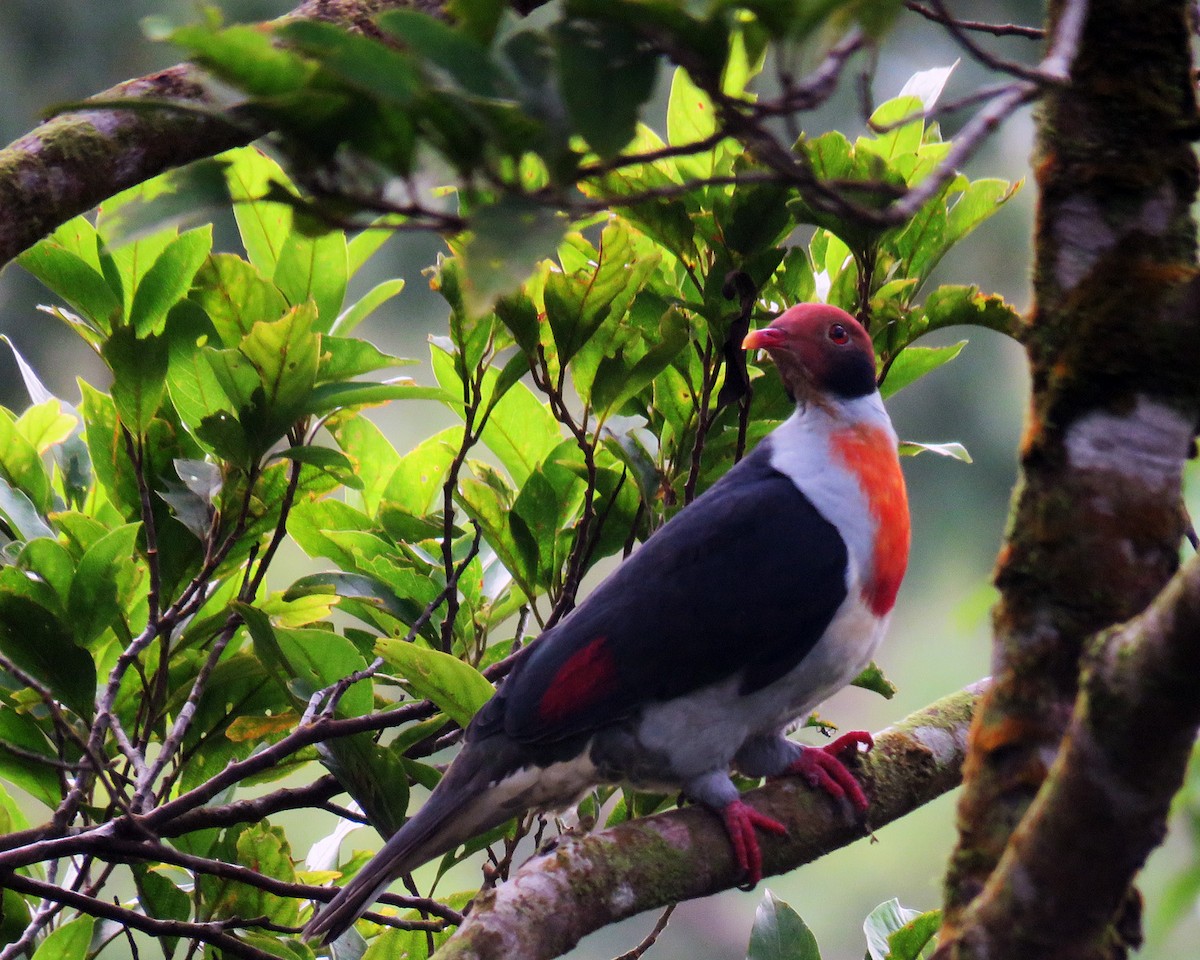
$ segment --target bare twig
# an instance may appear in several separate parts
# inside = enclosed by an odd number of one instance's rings
[[[1012,76],[1019,79],[1038,84],[1060,79],[1058,77],[1045,74],[1038,68],[1032,68],[1020,63],[996,56],[976,42],[960,25],[959,21],[947,12],[944,0],[930,0],[931,5],[950,35],[964,50],[968,55],[989,69]]]
[[[1011,23],[1006,24],[990,23],[952,18],[960,30],[986,33],[1000,37],[1013,36],[1031,39],[1041,39],[1045,33],[1041,28]],[[906,8],[936,23],[945,25],[948,19],[945,15],[914,0],[905,0]]]
[[[677,905],[673,904],[665,909],[648,935],[633,949],[613,959],[616,960],[640,960],[649,948],[654,945],[660,935],[664,932]]]

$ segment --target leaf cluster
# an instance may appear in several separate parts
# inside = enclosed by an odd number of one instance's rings
[[[7,786],[17,787],[49,810],[48,821],[0,855],[26,886],[5,892],[4,917],[29,916],[39,872],[69,828],[100,887],[115,863],[129,863],[137,900],[122,907],[126,925],[158,938],[168,956],[184,941],[219,941],[231,955],[310,957],[310,948],[284,936],[303,921],[318,884],[353,873],[364,859],[325,848],[301,862],[270,814],[325,805],[341,791],[384,833],[408,816],[411,790],[438,782],[430,755],[454,742],[529,636],[568,614],[593,567],[628,552],[720,476],[793,408],[777,381],[739,349],[746,331],[792,303],[821,297],[863,317],[876,342],[885,394],[913,383],[962,349],[911,347],[923,332],[963,321],[1012,328],[1012,308],[969,287],[924,288],[938,259],[1012,195],[1009,184],[956,177],[905,227],[872,230],[813,206],[795,186],[741,177],[757,168],[753,150],[720,127],[711,86],[742,98],[769,41],[825,24],[832,12],[805,25],[768,3],[707,6],[701,16],[670,3],[571,3],[546,38],[504,28],[493,4],[463,4],[453,26],[410,11],[383,19],[384,44],[299,22],[269,34],[210,21],[173,34],[218,75],[252,93],[251,109],[272,110],[297,151],[357,156],[404,175],[420,145],[435,145],[455,169],[464,228],[428,274],[446,306],[447,325],[430,339],[429,387],[389,374],[408,363],[353,335],[361,321],[404,287],[390,279],[347,306],[350,280],[395,224],[391,220],[351,234],[305,215],[306,203],[279,164],[251,148],[219,158],[220,191],[232,200],[243,252],[214,251],[210,226],[182,230],[145,213],[197,181],[187,172],[146,184],[61,227],[20,259],[57,297],[52,311],[100,355],[113,376],[108,393],[84,382],[78,407],[52,396],[22,360],[30,408],[0,413],[0,813],[7,834],[28,827]],[[919,181],[947,147],[907,94],[880,106],[872,135],[800,138],[794,154],[829,181]],[[393,902],[390,931],[364,924],[375,954],[400,947],[422,957],[465,899]],[[646,23],[708,65],[674,72],[664,140],[637,120],[659,56],[645,38]],[[370,406],[442,404],[457,423],[400,450],[367,415]],[[599,76],[598,49],[626,59],[630,83],[605,121],[590,113],[581,91]],[[528,822],[504,828],[447,857],[439,870],[490,844],[503,873]],[[280,586],[267,577],[281,547],[301,549],[326,569]],[[331,774],[302,792],[260,787],[319,760]],[[572,182],[595,209],[553,209],[536,191]],[[616,800],[609,819],[649,812],[671,801],[629,794]],[[887,696],[890,686],[876,667],[860,683]],[[602,166],[632,142],[639,162]],[[599,792],[584,807],[598,821],[610,793]],[[137,823],[139,848],[112,848]]]

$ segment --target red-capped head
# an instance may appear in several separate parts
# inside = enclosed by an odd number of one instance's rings
[[[743,341],[744,349],[766,349],[777,367],[785,387],[793,398],[798,400],[830,398],[851,399],[872,393],[876,390],[874,349],[869,335],[858,321],[840,308],[824,304],[804,303],[791,307],[764,328],[750,332]]]

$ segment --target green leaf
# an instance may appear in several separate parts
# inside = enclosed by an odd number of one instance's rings
[[[287,179],[279,165],[252,146],[225,154],[231,161],[226,173],[238,228],[250,262],[266,277],[272,276],[292,226],[293,212],[289,205],[280,202],[262,200],[271,185],[287,183]],[[272,43],[264,37],[264,43]]]
[[[314,386],[319,362],[320,337],[311,330],[316,314],[311,305],[295,307],[277,321],[256,323],[242,343],[239,351],[253,364],[261,380],[266,418],[259,431],[263,451],[278,439],[292,424],[304,414]]]
[[[921,100],[917,96],[903,95],[887,101],[879,106],[872,114],[869,122],[872,128],[878,129],[900,124],[874,138],[861,138],[855,146],[868,150],[889,161],[903,155],[916,153],[921,144],[924,130],[923,107]],[[910,117],[916,117],[910,123],[900,123]]]
[[[513,384],[494,408],[481,436],[483,442],[499,459],[517,484],[523,484],[528,476],[562,441],[561,427],[548,408],[524,383],[517,382]]]
[[[725,242],[732,250],[747,254],[753,253],[777,242],[793,228],[786,204],[792,192],[779,184],[762,184],[741,188],[734,194],[722,233]]]
[[[398,596],[384,581],[372,576],[344,571],[318,573],[302,577],[294,582],[284,595],[286,600],[315,596],[332,596],[359,601],[374,607],[407,625],[415,622],[424,613],[425,605],[406,596]]]
[[[902,441],[899,446],[899,454],[903,456],[915,456],[925,452],[928,452],[957,459],[967,463],[973,462],[968,450],[959,442],[933,443],[922,443],[914,441]]]
[[[230,196],[225,177],[225,163],[216,159],[194,161],[183,167],[171,170],[121,195],[126,200],[114,208],[109,200],[103,205],[104,215],[100,221],[106,247],[110,252],[157,237],[173,238],[179,229],[206,225],[229,210]]]
[[[98,636],[116,620],[133,600],[128,594],[131,578],[135,575],[131,559],[141,527],[141,523],[130,523],[119,527],[107,534],[87,550],[81,559],[71,586],[68,607],[78,643],[86,644]]]
[[[76,566],[69,550],[59,540],[43,537],[30,541],[24,545],[17,556],[16,566],[33,574],[50,585],[54,590],[62,604],[61,610],[65,611],[65,607]]]
[[[1013,183],[998,179],[982,179],[971,181],[950,210],[948,216],[947,246],[953,245],[970,233],[980,224],[991,217],[1021,188],[1023,181]]]
[[[717,125],[714,107],[708,95],[695,84],[683,68],[679,67],[675,71],[669,98],[667,117],[667,141],[672,147],[683,146],[705,140],[716,132]],[[676,165],[690,177],[701,178],[712,176],[714,164],[714,150],[676,158]]]
[[[38,538],[54,538],[55,534],[29,498],[24,492],[14,487],[4,479],[0,477],[0,515],[11,529],[17,539],[28,542]]]
[[[499,71],[482,44],[468,33],[456,30],[440,20],[414,9],[394,9],[380,14],[376,21],[386,32],[399,39],[416,55],[445,71],[466,91],[484,97],[494,96],[500,83]]]
[[[324,335],[320,342],[320,361],[316,378],[318,383],[330,381],[343,381],[364,374],[387,368],[412,365],[418,361],[385,354],[368,341]]]
[[[130,310],[129,322],[139,336],[161,333],[168,311],[180,300],[186,296],[198,271],[207,257],[212,245],[212,225],[205,225],[183,233],[166,247],[143,276],[134,293]]]
[[[355,382],[329,383],[321,384],[311,391],[302,413],[320,416],[339,409],[381,404],[394,400],[433,400],[446,402],[450,399],[448,394],[440,388],[424,387],[406,378],[402,381],[379,383]]]
[[[0,408],[0,479],[6,479],[16,488],[25,494],[36,508],[43,511],[49,508],[51,497],[50,477],[36,447],[20,431],[8,411]]]
[[[289,843],[282,828],[269,825],[264,821],[259,821],[240,833],[237,839],[238,864],[252,865],[255,872],[269,878],[286,883],[296,883],[297,877]],[[299,926],[299,899],[267,891],[248,885],[238,884],[238,906],[231,915],[245,917],[265,917],[268,921],[285,926]]]
[[[23,573],[11,568],[12,573],[0,573],[0,650],[16,664],[46,685],[54,695],[82,718],[89,720],[93,709],[96,687],[96,668],[89,654],[75,644],[70,631],[58,616],[32,596],[29,585],[19,582],[27,579]]]
[[[743,23],[731,36],[730,51],[721,80],[722,92],[731,97],[744,97],[749,82],[761,73],[765,60],[767,49],[767,42],[748,24]]]
[[[629,229],[618,220],[610,223],[602,232],[599,247],[594,252],[582,237],[573,234],[564,245],[561,255],[564,273],[552,273],[547,277],[544,293],[546,318],[552,330],[560,364],[567,364],[607,321],[619,322],[659,261],[655,254],[640,256],[634,247]],[[576,382],[577,389],[586,395],[590,387],[590,379],[585,383]],[[600,357],[596,355],[589,366],[593,370]]]
[[[270,33],[254,26],[238,25],[222,28],[203,23],[179,28],[170,34],[170,41],[188,50],[191,57],[224,80],[252,94],[265,97],[285,94],[303,86],[315,68],[294,53],[277,45]]]
[[[99,269],[98,261],[94,264],[61,245],[54,235],[39,242],[18,257],[19,264],[36,277],[74,310],[93,323],[102,333],[109,333],[123,315],[123,306],[119,294],[115,293]]]
[[[428,437],[400,459],[383,494],[383,501],[393,504],[414,515],[421,516],[428,514],[439,500],[446,474],[461,444],[463,427],[455,426]]]
[[[450,655],[396,639],[384,638],[377,642],[375,650],[393,669],[409,683],[415,695],[432,701],[457,723],[465,728],[478,710],[495,693],[492,685],[473,667]]]
[[[370,258],[390,239],[398,233],[394,227],[400,225],[394,220],[386,215],[376,220],[374,225],[365,229],[348,239],[347,244],[349,275],[354,277]]]
[[[790,905],[776,897],[769,889],[756,911],[747,954],[747,960],[820,960],[819,947],[811,931]]]
[[[51,932],[42,942],[33,955],[33,960],[86,960],[91,943],[95,922],[92,917],[84,915],[76,918]]]
[[[502,0],[449,0],[447,8],[456,22],[460,24],[462,29],[481,44],[490,44],[492,40],[503,13],[508,6]]]
[[[657,72],[658,57],[633,30],[615,22],[567,16],[553,31],[558,50],[558,75],[563,98],[575,127],[597,154],[606,159],[614,156],[633,139],[640,110],[652,92]],[[596,96],[603,89],[604,97]]]
[[[167,337],[154,335],[139,335],[132,326],[117,329],[102,347],[103,358],[113,373],[112,397],[117,413],[125,427],[136,437],[143,436],[161,403],[165,387],[168,368],[169,350]]]
[[[941,924],[942,914],[941,910],[933,910],[922,913],[888,935],[889,950],[886,960],[917,960],[929,954],[936,945],[936,936]]]
[[[78,415],[67,411],[72,408],[59,399],[51,397],[26,409],[17,419],[15,425],[19,433],[34,446],[39,455],[64,442],[78,430],[80,422]]]
[[[353,569],[355,565],[354,557],[330,539],[329,532],[347,530],[362,532],[374,528],[372,518],[340,500],[318,500],[298,501],[288,519],[288,531],[306,553],[312,556],[325,556],[344,568]]]
[[[426,935],[423,931],[385,928],[380,934],[370,940],[361,956],[360,960],[394,960],[399,957],[408,960],[427,960],[428,954]]]
[[[275,627],[261,610],[238,602],[235,606],[244,619],[251,634],[257,656],[268,668],[276,670],[276,679],[284,684],[298,709],[305,709],[311,695],[364,668],[367,662],[350,641],[343,636],[324,629]],[[341,717],[362,716],[371,711],[373,702],[371,684],[366,681],[350,686],[338,703],[336,714]]]
[[[236,255],[225,253],[211,255],[198,272],[190,299],[201,307],[208,316],[223,346],[227,348],[236,348],[257,322],[278,320],[287,311],[288,305],[282,294],[256,267]]]
[[[366,102],[370,96],[408,109],[422,88],[421,77],[411,53],[398,51],[371,38],[352,33],[334,24],[312,20],[294,19],[279,26],[278,35],[320,61],[322,69],[346,81],[360,92],[360,100]],[[401,163],[402,172],[407,171],[407,148]]]
[[[320,332],[328,332],[341,312],[348,280],[348,258],[345,237],[341,231],[329,231],[312,238],[295,229],[285,238],[273,276],[273,282],[293,307],[299,307],[311,301],[316,305],[316,318],[312,328]]]
[[[131,865],[140,907],[147,917],[164,920],[187,921],[191,915],[191,899],[187,893],[161,873],[148,868],[145,864],[136,863]],[[166,957],[170,957],[175,951],[179,938],[163,936],[160,940]]]
[[[908,339],[933,330],[956,325],[974,325],[981,326],[1019,338],[1025,323],[1018,311],[997,294],[982,294],[975,285],[942,285],[928,295],[924,303],[914,310],[910,319],[914,332]]]
[[[215,502],[223,484],[220,468],[215,464],[199,460],[180,458],[174,460],[174,467],[182,482],[178,484],[166,477],[160,478],[166,489],[159,491],[159,496],[170,506],[173,515],[199,539],[203,540],[209,534],[215,515]]]
[[[0,699],[0,777],[27,792],[49,808],[55,809],[62,801],[62,786],[59,777],[60,752],[50,741],[39,723],[34,720],[27,709],[20,709],[6,696]],[[16,827],[10,826],[13,818],[7,806],[12,800],[0,786],[0,829],[0,833],[11,832]],[[37,757],[44,758],[44,762],[38,762]],[[74,759],[73,749],[69,754]]]
[[[377,511],[385,490],[402,458],[379,428],[365,416],[353,413],[345,413],[330,418],[325,425],[337,444],[351,461],[362,485],[360,491],[365,509],[372,515]]]
[[[683,314],[673,308],[664,313],[660,323],[659,334],[661,339],[644,354],[630,365],[624,357],[609,356],[600,362],[592,389],[592,401],[596,410],[602,412],[619,411],[623,405],[642,391],[671,363],[690,340],[690,328]]]
[[[362,489],[362,481],[357,477],[354,464],[343,452],[326,447],[310,446],[299,446],[286,449],[272,455],[273,458],[284,459],[313,466],[337,480],[341,485],[354,489]]]
[[[869,960],[914,960],[935,933],[940,922],[940,911],[923,912],[902,907],[896,898],[877,906],[864,921],[863,927],[867,942]],[[893,954],[891,940],[893,935],[907,927],[908,931],[897,943],[905,952]]]
[[[221,412],[233,413],[236,409],[235,398],[230,397],[214,370],[215,348],[209,344],[212,329],[204,315],[198,312],[177,312],[173,314],[167,329],[168,353],[167,387],[171,400],[183,423],[194,434],[205,419]]]
[[[941,347],[905,347],[897,356],[880,388],[880,393],[885,399],[957,357],[969,341],[961,340],[955,344]]]
[[[334,322],[329,331],[332,335],[347,336],[365,319],[386,302],[401,293],[405,286],[405,280],[397,278],[384,281],[374,287],[341,314]]]
[[[885,699],[891,700],[897,691],[897,687],[885,677],[882,670],[873,660],[856,678],[851,681],[851,685],[877,693]]]

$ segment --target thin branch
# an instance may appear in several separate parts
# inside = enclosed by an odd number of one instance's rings
[[[276,955],[270,954],[244,943],[229,933],[229,929],[244,928],[272,929],[272,925],[258,921],[196,923],[185,921],[170,921],[154,919],[132,910],[51,884],[16,874],[7,874],[2,882],[13,890],[76,909],[91,916],[116,922],[123,926],[156,936],[177,937],[194,937],[244,960],[277,960]]]
[[[278,896],[325,902],[332,899],[338,891],[334,888],[282,881],[241,865],[188,854],[157,842],[143,842],[106,838],[96,842],[93,855],[99,858],[158,862],[175,866],[192,872],[235,881]],[[463,915],[433,900],[392,894],[380,901],[407,909],[420,909],[439,918],[438,929],[461,923]],[[425,929],[421,926],[404,929]]]
[[[987,33],[999,37],[1013,36],[1031,39],[1042,39],[1046,33],[1041,28],[1010,23],[1006,24],[990,23],[951,18],[920,3],[915,0],[905,0],[905,7],[933,22],[945,25],[948,19],[952,19],[959,29],[966,31]]]
[[[0,653],[0,668],[37,694],[50,715],[56,736],[72,742],[78,746],[91,769],[104,783],[114,798],[122,796],[124,791],[109,777],[109,772],[101,757],[99,746],[94,746],[90,738],[84,739],[65,715],[57,699],[49,688],[6,656]],[[55,822],[64,827],[73,820],[77,807],[68,805],[65,798],[55,813]],[[87,775],[80,773],[67,793],[67,798],[77,795],[81,798],[88,779]],[[63,749],[60,743],[60,754]]]
[[[930,0],[932,7],[951,36],[971,58],[991,70],[1037,84],[1060,78],[1047,75],[1037,68],[1031,68],[1023,64],[996,56],[976,42],[960,25],[958,20],[948,13],[943,0]]]
[[[954,139],[953,145],[935,171],[886,209],[877,222],[895,224],[905,222],[915,215],[921,207],[939,193],[944,186],[957,175],[958,171],[974,154],[995,129],[1018,109],[1036,98],[1041,91],[1036,85],[1017,83],[996,98],[968,122]]]
[[[1073,63],[1077,53],[1088,12],[1088,0],[1066,0],[1059,15],[1050,50],[1039,67],[1041,73],[1064,82],[1069,79]]]
[[[149,575],[149,588],[147,598],[149,623],[157,622],[159,616],[162,585],[156,526],[149,483],[145,471],[145,447],[143,438],[135,439],[132,433],[122,425],[121,430],[124,438],[127,456],[133,467],[139,493],[143,530],[146,541],[146,562]]]
[[[41,932],[63,909],[62,904],[49,900],[43,899],[35,909],[20,936],[0,950],[0,960],[15,960],[30,956],[35,940]],[[56,873],[55,866],[52,862],[49,874],[52,881]]]
[[[231,615],[209,651],[208,657],[193,682],[186,700],[180,710],[170,733],[164,740],[158,755],[151,766],[144,769],[139,779],[132,804],[133,811],[141,814],[152,793],[155,782],[181,746],[194,718],[200,699],[206,688],[209,680],[228,644],[241,624],[240,616]]]
[[[239,595],[239,599],[247,603],[252,602],[265,577],[268,568],[286,535],[288,517],[295,498],[301,476],[302,464],[299,460],[294,460],[290,463],[288,482],[281,502],[280,513],[268,546],[259,559],[253,576],[247,583]],[[302,443],[303,429],[295,429],[289,438],[296,444]]]
[[[673,904],[665,909],[648,935],[633,949],[613,959],[615,960],[640,960],[649,948],[653,946],[666,928],[677,905]]]

